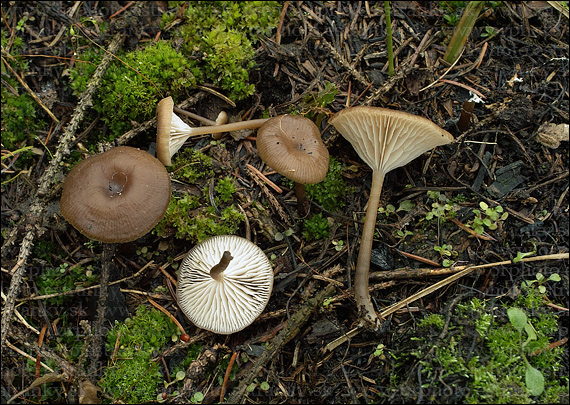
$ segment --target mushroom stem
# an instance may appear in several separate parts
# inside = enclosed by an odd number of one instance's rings
[[[246,129],[256,129],[262,126],[268,119],[258,119],[246,121],[242,121],[236,122],[220,125],[215,125],[215,128],[211,126],[195,127],[190,127],[187,132],[189,136],[211,134],[213,129],[217,132],[227,132]]]
[[[210,271],[210,276],[216,280],[220,280],[219,279],[224,270],[226,269],[230,262],[233,258],[230,253],[229,251],[224,251],[219,263],[213,267]]]
[[[191,112],[182,109],[177,107],[173,107],[173,111],[176,113],[188,116],[210,126],[216,125],[216,121],[210,120],[206,118]]]
[[[370,193],[361,240],[360,248],[357,261],[354,286],[355,296],[357,306],[362,312],[361,318],[377,326],[379,321],[378,317],[370,298],[369,287],[369,275],[370,261],[379,202],[385,174],[382,170],[374,170],[373,175]]]
[[[295,182],[295,193],[297,200],[297,210],[300,217],[305,217],[308,213],[308,209],[309,205],[306,196],[306,192],[305,185],[301,183]]]

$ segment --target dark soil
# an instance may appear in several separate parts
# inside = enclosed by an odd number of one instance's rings
[[[258,43],[255,69],[249,74],[257,93],[233,108],[208,92],[193,108],[199,114],[214,117],[221,108],[231,115],[259,118],[266,109],[273,115],[288,113],[308,96],[320,93],[328,81],[340,89],[333,102],[317,112],[324,113],[320,130],[331,155],[346,167],[342,176],[355,191],[346,196],[342,212],[327,212],[313,200],[310,211],[330,218],[330,237],[308,242],[302,236],[302,221],[296,213],[295,199],[282,177],[271,172],[256,155],[255,142],[224,137],[225,148],[209,145],[206,138],[188,141],[186,147],[200,146],[221,167],[228,165],[241,187],[235,201],[243,206],[250,221],[236,233],[244,237],[249,230],[252,240],[268,254],[276,253],[274,291],[265,312],[253,325],[229,337],[202,332],[184,320],[171,291],[152,298],[182,323],[190,336],[200,335],[204,351],[213,350],[220,359],[234,352],[245,353],[254,361],[241,362],[235,380],[228,382],[225,397],[259,403],[457,402],[465,399],[458,391],[450,396],[418,397],[417,363],[407,364],[406,380],[396,389],[389,382],[395,371],[372,354],[380,343],[396,354],[411,351],[416,321],[431,313],[447,314],[454,298],[515,298],[524,279],[534,279],[536,273],[558,273],[563,279],[546,293],[550,301],[568,308],[568,258],[496,266],[474,272],[388,316],[380,330],[365,328],[332,351],[325,346],[358,326],[359,318],[352,292],[352,282],[372,174],[347,141],[327,123],[327,118],[348,105],[368,105],[396,109],[427,117],[453,134],[456,141],[387,174],[380,204],[398,206],[405,199],[415,203],[415,210],[378,217],[371,274],[372,298],[379,313],[450,274],[416,276],[421,269],[434,268],[399,251],[441,263],[443,258],[433,248],[444,243],[454,246],[456,265],[477,265],[512,260],[520,252],[536,251],[536,256],[568,252],[568,138],[559,142],[539,135],[542,124],[568,124],[568,19],[544,2],[509,3],[483,12],[457,64],[452,67],[442,59],[453,28],[445,25],[444,11],[437,2],[399,2],[392,3],[396,76],[388,76],[383,8],[376,2],[289,2],[277,44],[276,33]],[[60,29],[83,16],[103,14],[101,3],[86,2],[74,19],[66,17],[74,2],[55,2],[53,7],[40,7],[33,1],[2,7],[3,29],[13,30],[24,14],[28,15],[24,37],[30,66],[25,81],[38,94],[49,85],[55,90],[52,110],[64,125],[39,131],[36,156],[16,173],[11,166],[15,158],[2,151],[2,328],[8,327],[6,342],[2,347],[2,401],[30,386],[36,376],[25,367],[27,359],[7,346],[8,342],[37,358],[38,337],[14,316],[5,323],[6,297],[37,331],[46,325],[43,359],[51,352],[68,374],[56,383],[70,402],[77,398],[78,378],[87,373],[69,362],[64,340],[55,345],[59,317],[72,318],[79,335],[83,319],[95,324],[98,294],[80,295],[67,307],[53,307],[42,300],[21,300],[38,293],[35,281],[45,261],[30,247],[50,240],[58,249],[54,264],[90,263],[99,274],[101,247],[85,247],[88,240],[65,222],[58,210],[62,173],[54,173],[56,184],[47,195],[36,194],[52,154],[78,103],[60,73],[68,61],[54,58],[68,53],[69,38],[65,36],[52,48],[45,46]],[[144,247],[157,254],[141,276],[123,282],[109,292],[107,322],[132,315],[139,305],[148,303],[147,296],[125,290],[153,293],[158,285],[173,287],[164,273],[177,277],[173,269],[161,270],[171,256],[180,259],[194,244],[152,234],[118,248],[111,282],[131,276],[150,262],[136,251]],[[426,223],[425,217],[432,208],[427,192],[440,192],[456,203],[456,221],[463,225],[472,221],[480,202],[502,207],[510,216],[495,230],[487,230],[490,239],[477,238],[452,221]],[[264,349],[278,347],[254,377],[270,384],[270,390],[235,394]],[[206,394],[204,402],[218,402],[221,389],[204,367],[187,386]],[[457,125],[465,101],[471,97],[469,89],[482,93],[485,103],[476,103],[470,124],[461,131]],[[133,19],[129,28],[152,38],[160,29],[155,20]],[[280,194],[256,181],[245,167],[245,162],[261,170],[284,191]],[[150,128],[130,138],[126,144],[148,151],[156,128]],[[267,204],[269,215],[261,219],[247,209],[255,199]],[[282,232],[290,228],[296,232],[280,243],[268,236],[267,227]],[[309,300],[329,285],[332,290],[326,305]],[[176,192],[200,192],[205,184],[174,185]],[[308,307],[307,320],[293,330],[287,330],[301,310]],[[85,131],[97,115],[88,110],[78,133]],[[128,2],[108,2],[105,18]],[[179,344],[164,357],[179,357],[187,348]],[[188,389],[172,400],[186,402],[193,393]],[[34,389],[22,396],[25,402],[38,400]],[[105,353],[95,368],[101,374],[109,355]],[[568,337],[568,327],[562,327],[554,342]],[[16,287],[13,276],[21,266],[25,269]],[[560,375],[568,374],[567,347]],[[55,63],[48,63],[34,54],[53,55]],[[39,201],[43,208],[38,215],[28,210]],[[495,27],[495,36],[482,36],[487,26]],[[106,130],[100,122],[87,135]],[[561,310],[561,324],[567,324],[568,310]],[[100,44],[107,47],[111,36],[100,37]],[[336,250],[333,241],[343,240],[342,250]],[[127,40],[123,46],[137,47],[136,41]],[[403,239],[396,232],[406,230],[411,234]],[[269,201],[267,193],[273,194],[277,202]],[[191,88],[189,96],[201,92]]]

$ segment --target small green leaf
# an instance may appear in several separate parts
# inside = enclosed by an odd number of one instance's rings
[[[488,204],[484,203],[486,202],[481,201],[479,204],[480,208],[484,211],[488,209]]]
[[[542,373],[537,369],[527,364],[526,375],[526,385],[532,394],[536,396],[540,395],[544,390],[544,377]]]
[[[178,371],[176,374],[176,380],[178,380],[179,381],[184,379],[185,377],[185,372],[183,371]]]
[[[524,329],[527,323],[527,317],[525,313],[525,312],[518,308],[509,308],[507,311],[508,316],[510,321],[516,329],[520,332]]]
[[[408,212],[412,210],[415,206],[415,204],[410,200],[405,200],[401,202],[397,211],[403,211]]]
[[[197,402],[202,402],[204,398],[204,394],[202,392],[198,391],[193,396],[193,400]]]
[[[532,255],[536,253],[536,251],[532,251],[532,252],[523,253],[519,252],[517,252],[517,256],[514,258],[513,259],[513,263],[516,263],[520,261],[525,257]]]
[[[537,335],[535,330],[533,326],[528,322],[527,321],[524,328],[526,332],[528,335],[528,340],[537,340]]]
[[[264,391],[268,391],[270,389],[270,385],[266,382],[265,381],[260,384],[260,389],[262,389]]]
[[[561,279],[558,273],[553,273],[555,274],[550,275],[547,280],[549,281],[553,281],[557,282],[561,280]]]

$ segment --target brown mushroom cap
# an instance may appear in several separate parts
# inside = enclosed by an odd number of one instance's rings
[[[108,243],[120,243],[134,240],[146,234],[163,218],[170,201],[171,185],[169,176],[164,166],[155,158],[148,153],[132,147],[120,146],[98,155],[85,159],[73,167],[64,182],[60,204],[61,213],[67,221],[88,238]]]
[[[352,145],[360,157],[374,170],[381,170],[386,173],[394,169],[405,165],[423,153],[437,146],[447,144],[453,141],[453,136],[428,119],[405,112],[376,107],[369,107],[364,106],[347,108],[339,112],[334,116],[329,121]]]
[[[271,118],[258,129],[256,145],[259,155],[264,162],[277,172],[295,182],[303,184],[315,184],[324,180],[328,171],[329,163],[329,153],[322,141],[319,130],[315,124],[309,119],[304,117],[287,114]]]
[[[253,322],[263,311],[270,297],[274,279],[272,267],[264,252],[256,245],[244,238],[233,235],[218,235],[202,241],[189,251],[180,268],[177,287],[178,304],[186,316],[199,328],[222,334],[230,334],[242,330]]]

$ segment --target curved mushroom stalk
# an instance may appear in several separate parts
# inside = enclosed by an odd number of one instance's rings
[[[371,301],[369,290],[369,275],[370,261],[375,227],[381,192],[385,175],[383,171],[377,170],[373,172],[372,184],[362,233],[360,248],[356,266],[354,287],[356,303],[360,313],[360,317],[378,327],[379,325],[379,319]]]
[[[230,262],[233,258],[230,252],[225,250],[219,263],[213,267],[210,271],[210,276],[214,279],[218,281],[220,281],[221,276],[224,271],[228,266]]]
[[[361,315],[361,319],[372,322],[375,326],[379,327],[379,319],[371,302],[368,289],[370,260],[376,219],[380,195],[385,174],[394,169],[405,165],[423,153],[437,146],[448,144],[453,141],[452,135],[427,119],[404,112],[391,110],[378,107],[351,107],[337,113],[329,121],[352,145],[362,160],[368,164],[373,170],[373,177],[370,198],[368,204],[356,269],[355,280],[355,296]]]

